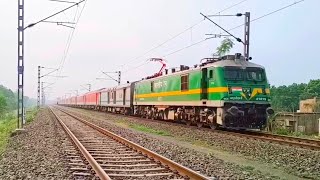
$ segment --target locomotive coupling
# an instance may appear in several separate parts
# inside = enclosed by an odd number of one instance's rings
[[[239,110],[238,107],[234,106],[230,107],[232,108],[227,109],[227,113],[235,117],[244,116],[244,111]]]

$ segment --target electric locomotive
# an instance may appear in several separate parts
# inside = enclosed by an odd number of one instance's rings
[[[274,113],[270,106],[270,91],[264,67],[248,61],[240,54],[225,56],[221,58],[206,58],[204,62],[191,68],[185,66],[181,66],[179,72],[172,68],[171,73],[167,70],[159,76],[146,79],[135,83],[135,90],[133,106],[134,106],[134,114],[145,117],[159,119],[184,121],[188,124],[195,123],[200,127],[206,124],[213,128],[220,126],[223,127],[241,129],[262,129],[266,127],[268,114]]]

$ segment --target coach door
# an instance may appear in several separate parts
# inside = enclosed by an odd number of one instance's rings
[[[208,81],[207,72],[207,68],[203,68],[202,71],[201,86],[201,99],[203,100],[207,100],[208,98]]]
[[[125,105],[126,99],[126,88],[124,88],[123,91],[123,105]]]

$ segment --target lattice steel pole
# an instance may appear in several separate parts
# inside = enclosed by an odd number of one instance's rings
[[[121,81],[121,71],[118,71],[118,85],[120,85]]]
[[[23,128],[24,118],[24,98],[23,100],[24,94],[24,0],[18,0],[18,106],[17,115],[18,117],[17,128]]]
[[[41,92],[42,90],[41,95],[42,95],[41,98],[41,104],[43,107],[44,103],[44,82],[41,82]]]
[[[40,104],[40,93],[41,95],[40,90],[40,85],[41,71],[41,66],[38,66],[38,80],[37,95],[37,107],[39,110]]]
[[[246,12],[245,15],[245,19],[244,34],[244,56],[247,61],[249,60],[249,45],[250,29],[250,12]]]

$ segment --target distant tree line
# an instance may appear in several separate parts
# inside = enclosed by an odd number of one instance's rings
[[[17,93],[9,89],[2,85],[0,85],[0,118],[4,116],[7,112],[10,112],[17,109]],[[35,100],[25,96],[24,98],[25,106],[27,107],[34,106],[36,102]]]
[[[290,111],[288,112],[297,111],[299,108],[299,104],[300,100],[303,100],[312,98],[316,97],[320,97],[320,79],[316,79],[318,80],[311,80],[307,83],[302,83],[300,84],[294,83],[288,86],[284,85],[278,87],[272,86],[270,90],[271,92],[272,103],[272,107],[277,111]]]

